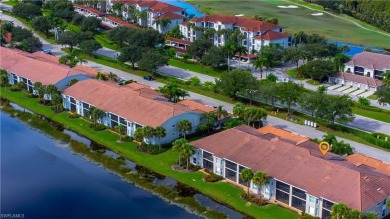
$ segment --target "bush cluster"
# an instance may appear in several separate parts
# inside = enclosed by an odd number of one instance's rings
[[[245,200],[258,205],[261,206],[263,206],[267,204],[267,202],[266,201],[256,197],[252,195],[249,195],[245,192],[244,191],[241,195],[241,199],[242,198]]]
[[[223,177],[214,173],[210,173],[207,175],[205,175],[204,180],[207,182],[217,182],[222,180],[223,178]]]
[[[93,124],[95,123],[90,123],[89,126],[91,128],[95,131],[101,131],[107,128],[104,124],[97,123]]]

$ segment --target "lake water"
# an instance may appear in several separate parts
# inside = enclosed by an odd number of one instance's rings
[[[204,16],[204,13],[203,15],[198,7],[199,6],[192,5],[181,0],[158,0],[162,2],[163,2],[179,7],[184,8],[187,14],[189,15],[193,14],[196,17],[200,17]]]
[[[4,113],[0,113],[1,121],[1,128],[0,132],[1,144],[0,154],[1,158],[1,214],[23,214],[24,218],[54,218],[58,219],[87,218],[164,218],[200,218],[197,216],[189,213],[177,206],[171,205],[149,192],[121,180],[119,176],[113,174],[81,157],[74,154],[64,145],[33,129]]]

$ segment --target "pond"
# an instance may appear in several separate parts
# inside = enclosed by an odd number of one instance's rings
[[[200,9],[198,6],[187,3],[182,0],[158,0],[160,1],[169,4],[179,7],[184,8],[186,13],[189,15],[194,15],[194,17],[201,17],[205,15],[203,14],[202,14]]]
[[[199,218],[198,216],[188,213],[182,208],[168,203],[151,193],[124,181],[118,176],[90,162],[84,158],[76,155],[65,145],[31,128],[1,111],[1,212],[8,214],[23,214],[25,218],[106,218]]]

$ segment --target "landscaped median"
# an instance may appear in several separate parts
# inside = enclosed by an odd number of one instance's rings
[[[1,97],[5,98],[19,105],[36,113],[44,116],[56,122],[63,124],[66,128],[76,132],[100,144],[104,145],[127,158],[156,172],[165,175],[190,186],[194,187],[202,193],[241,212],[243,212],[257,218],[298,218],[298,215],[291,211],[280,207],[271,203],[265,207],[261,207],[254,205],[246,205],[246,201],[240,198],[243,190],[225,182],[207,183],[203,181],[204,174],[200,172],[186,173],[174,171],[170,166],[177,161],[178,153],[170,150],[158,155],[152,155],[136,151],[136,143],[121,143],[117,142],[119,136],[107,130],[98,132],[94,131],[89,127],[89,123],[82,119],[70,119],[68,111],[56,114],[51,110],[49,106],[44,106],[37,103],[37,99],[33,98],[28,98],[20,92],[11,92],[2,88],[0,93]]]

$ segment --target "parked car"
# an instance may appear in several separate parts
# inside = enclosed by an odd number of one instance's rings
[[[48,54],[52,54],[51,50],[49,49],[45,49],[47,50],[43,50],[43,53]]]
[[[143,78],[146,80],[151,81],[154,79],[150,76],[144,76]]]
[[[125,82],[125,79],[122,77],[121,77],[116,81],[119,83]]]

